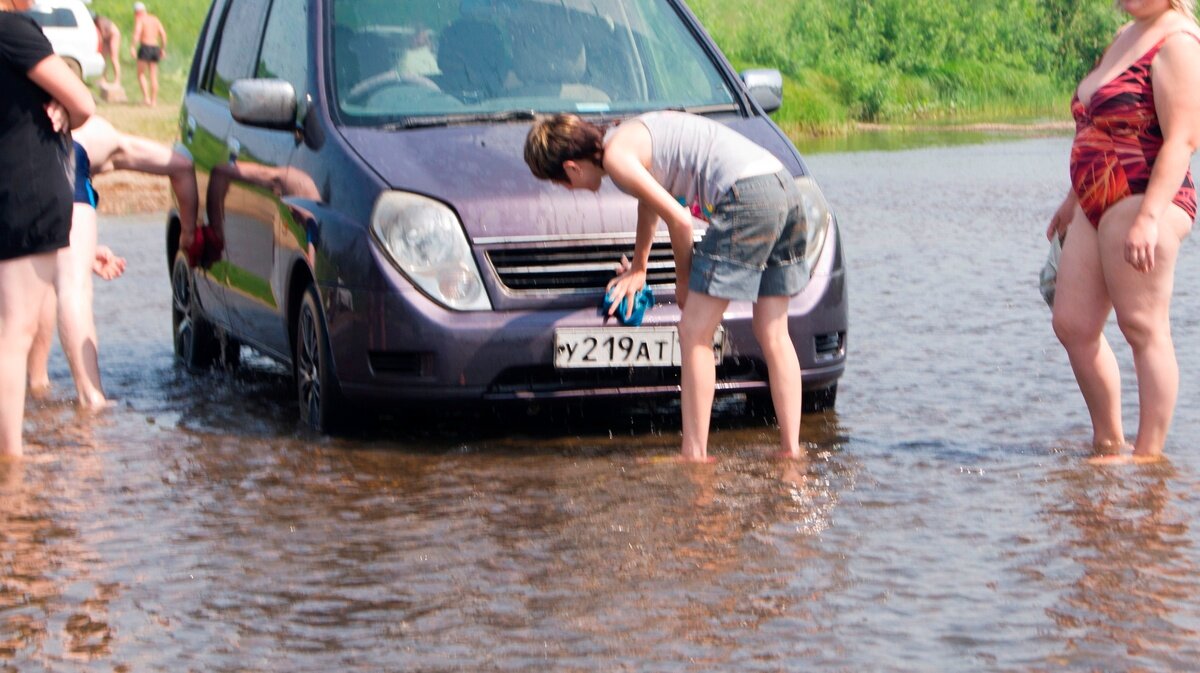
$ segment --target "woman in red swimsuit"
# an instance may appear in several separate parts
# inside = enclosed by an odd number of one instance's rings
[[[1066,235],[1059,269],[1053,318],[1055,333],[1066,349],[1092,420],[1098,462],[1150,461],[1160,459],[1178,394],[1179,376],[1168,316],[1178,250],[1196,215],[1196,196],[1189,169],[1190,158],[1200,143],[1200,29],[1195,21],[1194,0],[1119,0],[1118,5],[1134,19],[1121,29],[1095,69],[1080,82],[1072,107],[1077,129],[1071,155],[1072,188],[1050,221],[1046,237]],[[1122,453],[1126,443],[1122,425],[1119,369],[1113,352],[1102,332],[1109,315],[1114,309],[1122,333],[1132,348],[1138,385],[1140,417],[1132,454]]]

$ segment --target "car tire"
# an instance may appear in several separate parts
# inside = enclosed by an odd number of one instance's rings
[[[72,58],[64,58],[64,60],[71,71],[76,77],[82,81],[84,80],[82,66],[78,61]]]
[[[802,413],[820,413],[834,409],[836,401],[838,385],[835,383],[830,386],[821,389],[804,391],[802,399]],[[773,403],[769,389],[760,392],[748,393],[746,397],[746,413],[752,416],[761,417],[770,424],[776,420]]]
[[[802,405],[804,413],[819,413],[833,410],[835,407],[838,389],[838,384],[835,383],[825,388],[805,392]]]
[[[338,384],[332,370],[332,360],[327,327],[315,287],[310,284],[305,290],[297,315],[293,364],[293,372],[301,422],[313,431],[324,434],[332,433],[340,428],[344,412],[344,408]]]
[[[222,340],[212,325],[203,315],[195,300],[193,277],[185,257],[181,254],[176,257],[172,270],[171,282],[172,290],[172,322],[174,351],[178,360],[191,372],[199,372],[209,369],[222,358]]]

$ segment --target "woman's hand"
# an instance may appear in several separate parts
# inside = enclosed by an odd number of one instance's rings
[[[57,133],[61,133],[69,129],[70,115],[64,106],[56,100],[52,100],[44,105],[47,116],[51,122],[53,130]]]
[[[627,309],[626,318],[631,317],[634,306],[636,294],[646,285],[646,269],[635,270],[630,260],[623,255],[617,266],[617,275],[606,285],[606,295],[612,298],[608,311],[609,316],[613,316],[620,304],[622,297],[627,299],[626,305]]]
[[[122,275],[126,267],[126,260],[118,256],[107,246],[101,245],[96,247],[95,257],[93,264],[93,272],[98,276],[105,280],[112,280]]]
[[[1072,191],[1063,201],[1055,212],[1051,219],[1046,231],[1046,238],[1051,241],[1056,234],[1060,240],[1065,237],[1068,227],[1074,216],[1077,203],[1077,199]]]
[[[1158,236],[1158,229],[1157,222],[1149,216],[1140,213],[1135,219],[1126,237],[1124,249],[1124,259],[1139,272],[1148,273],[1154,269],[1155,261],[1155,252]]]

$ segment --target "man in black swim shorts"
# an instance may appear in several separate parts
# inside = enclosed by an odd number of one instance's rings
[[[154,63],[161,61],[161,50],[158,46],[148,45],[142,45],[138,47],[136,56],[138,61],[144,61]]]
[[[156,105],[158,92],[158,64],[166,55],[167,36],[161,21],[154,15],[148,12],[145,5],[137,1],[134,5],[135,22],[130,53],[137,59],[137,75],[143,98],[143,103],[152,107]]]

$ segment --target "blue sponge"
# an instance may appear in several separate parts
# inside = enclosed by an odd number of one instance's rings
[[[615,314],[622,324],[629,326],[639,326],[642,322],[645,312],[654,305],[654,296],[650,286],[645,286],[634,295],[633,310],[627,319],[628,305],[628,297],[622,297]],[[606,314],[613,303],[613,298],[607,292],[603,301],[603,309]]]

